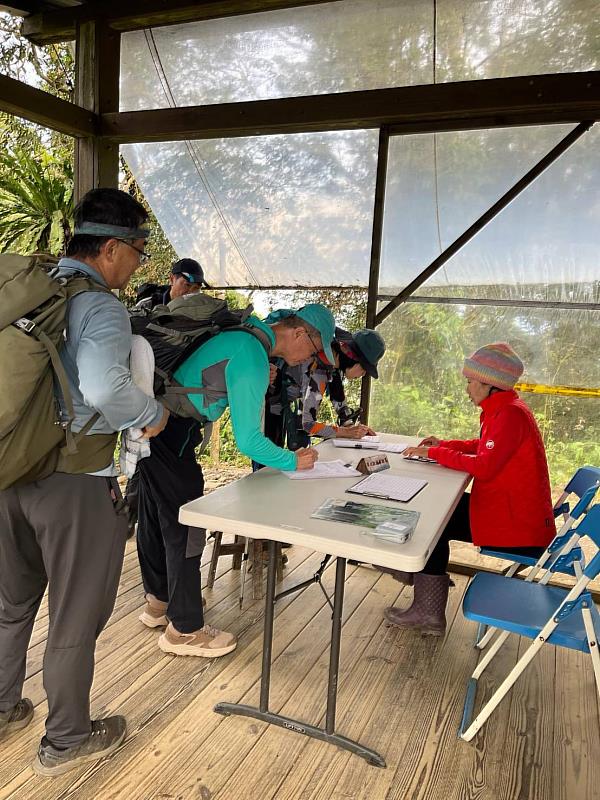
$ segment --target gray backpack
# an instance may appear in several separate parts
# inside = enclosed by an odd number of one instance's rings
[[[259,340],[269,356],[271,349],[271,341],[263,331],[245,323],[253,310],[251,305],[242,310],[231,310],[225,301],[202,293],[183,295],[165,306],[159,305],[150,310],[137,307],[130,312],[132,332],[142,336],[151,344],[155,359],[154,393],[161,403],[177,416],[194,418],[205,425],[206,421],[189,399],[188,395],[205,393],[204,387],[184,387],[174,377],[174,373],[198,348],[215,335],[230,331],[243,331]]]

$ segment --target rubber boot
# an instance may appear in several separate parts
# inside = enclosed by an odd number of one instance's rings
[[[447,602],[449,586],[449,578],[448,574],[438,575],[431,575],[417,572],[414,576],[414,598],[411,607],[407,610],[403,611],[394,607],[387,608],[384,613],[385,618],[389,624],[402,628],[419,629],[424,635],[443,636],[446,626],[445,610]]]
[[[397,570],[389,567],[385,567],[380,565],[374,565],[376,569],[386,574],[390,574],[395,580],[405,585],[412,586],[414,581],[414,573]]]

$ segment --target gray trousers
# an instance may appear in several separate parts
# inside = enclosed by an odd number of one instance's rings
[[[56,473],[43,480],[0,492],[0,712],[10,709],[21,699],[26,667],[26,656],[35,617],[47,585],[48,588],[49,628],[43,666],[43,680],[48,700],[49,711],[46,723],[46,735],[52,744],[62,748],[71,747],[82,742],[90,733],[90,693],[93,677],[96,640],[112,613],[122,567],[127,531],[127,516],[117,508],[121,497],[116,480],[102,477]]]

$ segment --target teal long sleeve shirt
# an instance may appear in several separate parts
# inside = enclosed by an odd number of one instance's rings
[[[269,362],[265,347],[256,337],[241,331],[231,331],[218,334],[200,347],[175,373],[174,377],[183,386],[204,388],[203,394],[189,394],[189,398],[202,415],[210,421],[218,419],[229,405],[234,437],[239,450],[251,459],[263,465],[287,471],[296,470],[296,454],[277,446],[264,435],[262,425],[265,396],[269,381]],[[254,316],[248,322],[266,332],[273,343],[275,338],[270,328]]]

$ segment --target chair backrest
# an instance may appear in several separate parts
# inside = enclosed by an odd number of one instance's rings
[[[600,487],[600,483],[594,483],[582,493],[579,500],[570,513],[570,516],[577,520],[585,513],[588,511]]]
[[[592,507],[573,531],[578,536],[586,536],[592,540],[598,549],[598,550],[584,571],[585,576],[590,579],[597,577],[600,572],[600,504],[597,504]]]
[[[588,465],[577,470],[566,485],[563,491],[554,505],[554,515],[557,519],[561,514],[566,522],[568,518],[570,509],[570,505],[568,499],[571,494],[575,494],[580,499],[591,486],[600,484],[600,468]]]
[[[587,465],[578,469],[565,487],[565,494],[575,493],[581,498],[588,488],[600,482],[600,468]]]

